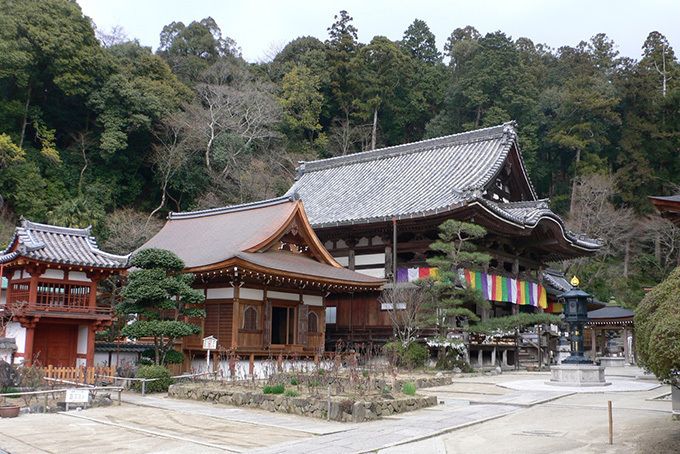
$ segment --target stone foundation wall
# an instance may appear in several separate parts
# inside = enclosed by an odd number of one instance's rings
[[[322,419],[326,419],[328,410],[328,400],[322,396],[292,397],[281,395],[275,395],[229,389],[219,389],[190,384],[176,384],[170,386],[168,393],[170,397],[200,400],[244,407],[257,408],[274,412],[280,412],[308,416]],[[335,397],[331,397],[330,414],[330,420],[349,422],[359,422],[377,419],[384,416],[411,411],[438,404],[436,396],[407,396],[409,397],[389,398],[366,397],[365,400],[359,399],[343,399]]]

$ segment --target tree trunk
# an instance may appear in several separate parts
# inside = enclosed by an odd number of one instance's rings
[[[374,150],[376,149],[376,141],[377,127],[378,111],[378,107],[375,107],[374,110],[373,121],[372,130],[371,145],[371,149]]]
[[[625,252],[624,261],[623,276],[624,278],[628,278],[629,271],[630,253],[630,238],[627,238],[626,241]]]
[[[571,198],[570,203],[570,215],[574,217],[575,211],[575,206],[576,192],[577,184],[578,166],[580,162],[580,158],[581,150],[577,149],[576,153],[575,162],[575,172],[572,184]]]
[[[26,99],[25,109],[23,119],[22,129],[20,137],[19,148],[23,149],[23,143],[27,126],[28,120],[27,121],[29,106],[30,106],[31,86],[29,85],[27,94]]]

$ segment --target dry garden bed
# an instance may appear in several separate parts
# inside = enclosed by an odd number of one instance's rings
[[[168,393],[170,397],[200,400],[224,404],[347,422],[359,422],[377,419],[381,417],[415,410],[437,404],[436,396],[417,395],[417,388],[446,385],[452,382],[452,376],[439,373],[435,376],[420,375],[409,379],[401,379],[394,376],[387,378],[375,376],[369,371],[363,371],[358,374],[334,373],[325,374],[323,368],[311,373],[294,372],[275,374],[265,381],[221,381],[197,383],[178,383],[170,386]]]

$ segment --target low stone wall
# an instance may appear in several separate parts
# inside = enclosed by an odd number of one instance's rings
[[[326,419],[328,410],[328,400],[322,396],[292,397],[281,395],[275,395],[224,388],[215,388],[194,384],[174,384],[169,387],[169,397],[208,401],[231,405],[262,409],[274,412],[280,412],[308,416],[322,419]],[[359,422],[377,419],[381,417],[415,410],[437,404],[437,396],[413,396],[393,398],[386,397],[366,397],[365,400],[359,399],[343,399],[335,397],[331,397],[330,414],[330,420],[349,422]]]

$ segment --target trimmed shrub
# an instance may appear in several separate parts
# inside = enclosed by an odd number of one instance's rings
[[[391,342],[384,345],[382,349],[384,354],[394,357],[397,361],[397,365],[408,365],[414,367],[423,367],[429,358],[429,352],[427,348],[421,344],[416,342],[409,343],[408,351],[405,351],[404,346],[398,342]]]
[[[292,384],[290,385],[297,386],[298,384],[298,380],[297,382],[296,378],[291,378],[290,383]]]
[[[416,386],[414,383],[410,382],[404,382],[403,385],[402,390],[404,394],[413,396],[416,392]]]
[[[286,390],[284,394],[285,396],[290,397],[295,397],[299,396],[299,392],[295,390]]]
[[[164,366],[148,365],[150,366],[140,366],[136,378],[157,379],[157,380],[146,382],[145,388],[145,392],[149,393],[160,392],[167,392],[169,387],[174,381],[171,377],[172,373]],[[142,381],[135,381],[133,387],[136,391],[142,391]]]
[[[182,352],[172,349],[166,352],[163,364],[183,364],[185,360],[185,356]],[[153,364],[155,360],[155,349],[147,349],[142,352],[142,357],[149,360],[149,364]],[[138,364],[142,364],[139,361]]]
[[[272,386],[268,385],[267,385],[263,387],[263,394],[272,394]]]
[[[271,386],[272,394],[283,394],[285,390],[285,386],[282,384]]]

